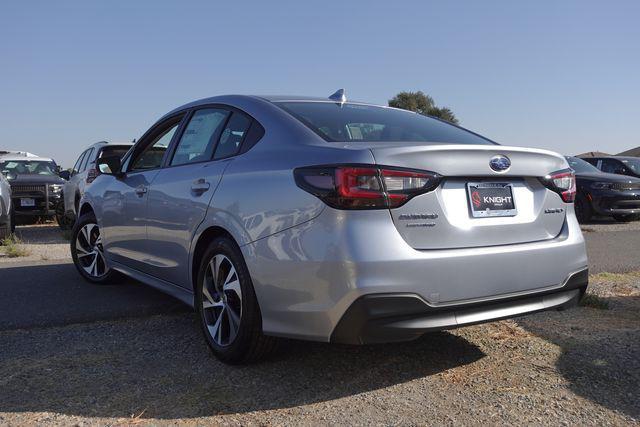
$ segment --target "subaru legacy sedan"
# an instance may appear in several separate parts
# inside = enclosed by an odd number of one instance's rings
[[[502,146],[468,130],[408,111],[346,100],[341,91],[328,98],[223,96],[200,100],[172,110],[151,127],[123,159],[105,156],[97,161],[101,173],[84,193],[70,248],[77,270],[88,281],[102,285],[128,275],[194,306],[208,345],[219,359],[232,364],[257,360],[272,351],[279,337],[352,344],[382,343],[415,339],[426,333],[552,309],[562,309],[575,305],[586,289],[588,281],[586,247],[574,212],[575,178],[564,157],[549,151]]]

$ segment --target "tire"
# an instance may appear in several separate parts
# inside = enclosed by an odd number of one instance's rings
[[[574,204],[576,216],[579,223],[585,223],[590,221],[593,216],[593,211],[590,204],[583,196],[579,195],[576,199]]]
[[[121,274],[109,268],[103,253],[102,245],[100,237],[100,230],[95,217],[93,213],[89,213],[82,216],[75,225],[72,232],[71,245],[71,252],[73,261],[76,268],[83,278],[88,281],[95,284],[113,284],[119,282],[122,278]]]
[[[65,230],[69,229],[74,225],[69,220],[67,215],[65,213],[64,201],[60,201],[56,207],[56,211],[55,218],[58,225],[60,229]]]
[[[629,222],[634,221],[640,219],[640,215],[634,214],[628,214],[624,215],[620,214],[615,214],[617,215],[612,215],[615,220],[621,222]]]
[[[273,352],[277,344],[277,338],[262,335],[262,318],[249,273],[240,250],[232,240],[222,237],[212,241],[204,255],[198,270],[195,300],[197,314],[203,334],[211,350],[218,359],[227,364],[242,364],[261,360]],[[217,281],[214,277],[213,271],[217,271]]]

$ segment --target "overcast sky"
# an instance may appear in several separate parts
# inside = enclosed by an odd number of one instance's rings
[[[82,149],[98,140],[127,141],[140,136],[160,115],[190,100],[221,94],[284,94],[326,96],[343,86],[350,98],[384,104],[401,90],[421,90],[433,96],[438,104],[452,108],[464,126],[504,144],[547,148],[569,154],[593,150],[616,152],[640,145],[637,124],[640,120],[640,1],[448,1],[319,1],[193,2],[187,1],[31,2],[3,2],[0,8],[0,148],[27,150],[57,159],[63,166],[71,166]]]

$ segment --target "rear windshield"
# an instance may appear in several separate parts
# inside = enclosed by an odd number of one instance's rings
[[[109,156],[117,156],[121,158],[128,152],[131,147],[132,146],[105,146],[101,151],[99,155],[99,158],[101,158]]]
[[[566,157],[570,167],[577,173],[601,173],[601,171],[594,166],[582,159],[575,157]]]
[[[325,102],[277,102],[276,104],[302,122],[327,141],[338,142],[423,142],[481,145],[491,145],[496,144],[485,138],[463,129],[432,118],[407,111],[382,107],[346,103],[344,104]]]

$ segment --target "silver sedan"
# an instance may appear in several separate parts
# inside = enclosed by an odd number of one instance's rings
[[[586,289],[588,280],[585,244],[574,213],[575,178],[564,157],[550,151],[502,146],[472,132],[432,118],[397,109],[350,101],[340,92],[329,98],[222,96],[197,101],[172,110],[149,129],[123,159],[108,156],[97,160],[101,173],[84,194],[70,247],[79,273],[93,283],[107,283],[127,275],[166,292],[196,308],[205,339],[217,357],[231,364],[260,359],[274,348],[278,337],[357,344],[412,340],[428,332],[575,305]]]

